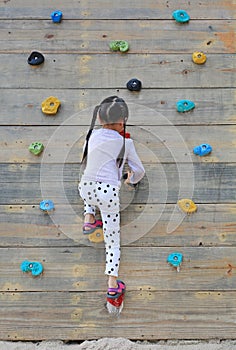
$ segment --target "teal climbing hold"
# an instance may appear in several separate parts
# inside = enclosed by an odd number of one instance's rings
[[[185,10],[180,10],[182,9],[178,10],[177,10],[172,13],[172,17],[178,22],[181,23],[185,23],[189,21],[190,20],[190,16],[188,14]]]
[[[204,143],[206,144],[202,144],[193,148],[194,155],[195,154],[200,156],[204,156],[210,154],[212,150],[212,146],[208,144]]]
[[[177,111],[181,113],[190,111],[191,110],[195,108],[195,106],[194,102],[193,102],[189,100],[179,100],[176,104]]]
[[[167,262],[178,269],[176,270],[179,271],[181,263],[182,263],[183,259],[183,255],[181,253],[177,252],[174,252],[170,254],[169,255],[167,259]]]
[[[40,209],[47,212],[53,210],[54,210],[55,207],[53,201],[49,200],[44,200],[40,202]]]
[[[31,262],[27,260],[26,260],[22,262],[20,267],[23,272],[28,273],[26,272],[31,272],[32,274],[32,276],[39,276],[43,271],[43,265],[39,262]]]

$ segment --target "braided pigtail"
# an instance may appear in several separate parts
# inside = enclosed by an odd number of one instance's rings
[[[97,106],[96,106],[94,110],[92,119],[91,123],[90,128],[86,136],[86,142],[83,154],[82,160],[82,164],[85,164],[86,163],[86,159],[88,151],[88,142],[94,128],[95,123],[99,108],[100,108],[100,105],[99,105]]]

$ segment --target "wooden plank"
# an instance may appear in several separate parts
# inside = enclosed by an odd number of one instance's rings
[[[0,25],[0,53],[28,53],[34,48],[45,53],[104,53],[109,52],[109,42],[113,40],[121,39],[129,41],[131,53],[189,53],[190,55],[195,51],[199,50],[208,53],[234,53],[236,49],[235,38],[235,22],[227,20],[213,21],[190,21],[188,25],[181,26],[173,20],[168,21],[140,20],[129,21],[125,20],[99,20],[93,21],[83,20],[63,21],[57,28],[51,20],[45,21],[20,20],[12,22],[12,20],[2,21]]]
[[[194,126],[190,128],[187,126],[170,126],[133,126],[128,128],[135,143],[136,148],[141,160],[145,163],[194,163],[212,162],[217,163],[230,162],[235,160],[235,141],[236,125],[224,126]],[[0,160],[1,163],[71,163],[76,163],[80,162],[82,154],[82,150],[88,127],[86,126],[63,125],[58,127],[52,126],[41,126],[35,127],[7,126],[0,127],[0,143],[1,147]],[[208,143],[212,146],[213,150],[210,156],[204,157],[199,157],[193,154],[193,148],[203,143]],[[29,152],[28,148],[31,143],[37,141],[42,142],[46,148],[41,155],[35,156]],[[77,115],[71,119],[78,120]],[[152,116],[156,113],[152,110]],[[70,119],[64,123],[70,123]]]
[[[137,205],[131,204],[121,209],[121,229],[122,245],[128,242],[134,246],[164,246],[168,247],[197,246],[236,246],[236,225],[235,220],[236,204],[198,204],[198,210],[196,214],[183,216],[179,213],[173,214],[175,206],[170,204],[165,206],[158,204],[148,205]],[[56,218],[48,215],[44,215],[39,209],[38,202],[34,205],[0,205],[0,218],[1,224],[0,229],[1,247],[34,247],[38,246],[55,247],[60,247],[77,246],[81,244],[90,245],[88,239],[82,235],[82,205],[75,206],[61,205],[56,206],[57,215],[60,216],[60,221],[54,220]],[[170,223],[175,227],[174,233],[170,234],[167,229]],[[146,214],[142,217],[140,222],[140,216],[146,209]],[[130,235],[132,235],[134,241],[130,242]],[[135,239],[133,232],[137,238]]]
[[[138,204],[142,204],[146,203],[151,204],[176,203],[179,198],[185,198],[193,195],[193,199],[198,203],[235,203],[235,195],[236,179],[234,175],[236,170],[235,164],[226,164],[211,163],[207,164],[195,164],[192,168],[191,164],[174,164],[155,164],[145,165],[146,175],[140,184],[138,189],[135,193],[127,191],[126,187],[122,187],[121,194],[123,206],[131,203]],[[43,196],[51,199],[57,204],[79,204],[80,200],[77,189],[79,178],[79,168],[73,174],[74,178],[69,181],[64,179],[60,175],[63,170],[63,164],[60,168],[51,166],[51,171],[46,168],[41,173],[40,182],[38,178],[39,172],[34,179],[29,167],[24,167],[28,173],[24,180],[24,171],[16,173],[15,182],[7,182],[5,178],[0,184],[0,189],[1,193],[0,204],[23,204],[34,205],[42,200]],[[73,172],[73,166],[69,165],[67,169],[71,167]]]
[[[122,247],[122,256],[120,268],[120,277],[127,282],[129,290],[149,289],[153,291],[193,291],[206,290],[224,291],[236,290],[236,280],[234,272],[234,267],[236,263],[235,247],[182,247],[178,249],[183,255],[180,273],[177,273],[175,268],[170,266],[166,261],[169,254],[177,248],[153,247]],[[105,253],[104,248],[98,248],[86,247],[36,248],[1,248],[0,263],[1,280],[0,285],[0,290],[12,292],[27,291],[77,291],[81,292],[90,291],[105,291],[107,279],[104,275],[105,263]],[[34,279],[30,274],[20,272],[20,265],[23,260],[40,261],[44,267],[44,272],[42,276]]]
[[[27,64],[28,54],[0,54],[0,71],[1,75],[0,88],[35,88],[42,89],[59,87],[63,89],[94,88],[114,88],[118,89],[124,87],[126,83],[129,79],[138,75],[145,88],[214,88],[235,87],[235,80],[234,76],[235,68],[235,56],[231,54],[209,54],[206,64],[202,66],[197,65],[192,62],[192,58],[190,54],[137,54],[123,54],[116,53],[109,53],[89,55],[65,54],[46,54],[44,64],[35,68]],[[9,72],[14,72],[14,79],[9,79]],[[37,47],[32,47],[32,50],[37,49]]]
[[[2,340],[11,340],[15,341],[26,340],[46,340],[51,339],[72,340],[98,339],[107,336],[109,331],[109,337],[125,337],[131,339],[208,339],[233,339],[235,332],[235,310],[234,306],[236,297],[235,292],[227,292],[223,291],[217,292],[212,291],[184,292],[155,292],[151,290],[142,289],[137,292],[128,291],[126,295],[125,306],[121,316],[115,320],[115,328],[104,307],[104,293],[37,293],[0,293],[0,304],[1,308],[0,323],[0,336]]]
[[[176,1],[170,0],[168,2],[161,0],[157,2],[153,0],[147,0],[144,2],[140,0],[136,0],[135,2],[120,0],[119,3],[110,3],[105,0],[94,1],[92,0],[81,0],[79,3],[75,0],[67,0],[66,4],[61,0],[57,0],[57,8],[63,11],[64,19],[105,19],[141,19],[145,18],[156,19],[169,19],[172,15],[172,11],[176,10]],[[235,0],[203,0],[196,5],[194,2],[188,2],[181,0],[178,3],[178,8],[182,8],[188,11],[192,19],[216,19],[235,18]],[[55,10],[55,7],[51,7],[47,0],[43,0],[35,7],[30,0],[6,0],[0,2],[0,18],[25,19],[30,19],[34,18],[47,19],[50,17],[50,13]]]
[[[129,123],[136,125],[177,125],[196,125],[236,124],[235,103],[235,93],[234,89],[177,89],[143,89],[141,93],[132,93],[126,89],[112,89],[108,91],[105,89],[98,89],[95,94],[93,89],[80,90],[54,89],[53,90],[45,89],[41,90],[33,89],[2,89],[0,96],[0,102],[2,107],[0,111],[0,125],[60,125],[64,122],[72,124],[89,125],[93,107],[107,96],[114,95],[118,95],[126,100],[129,106],[130,112]],[[58,97],[62,104],[56,116],[49,117],[43,114],[41,110],[41,102],[51,95]],[[184,98],[192,100],[196,106],[195,110],[186,114],[176,112],[176,102]],[[71,118],[76,113],[77,117]]]

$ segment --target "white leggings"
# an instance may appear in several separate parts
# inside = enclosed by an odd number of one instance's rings
[[[84,200],[84,215],[89,214],[93,214],[95,217],[96,211],[96,207],[98,207],[100,211],[103,224],[103,229],[106,253],[106,267],[105,274],[113,276],[118,277],[118,273],[120,260],[120,217],[119,192],[119,188],[115,186],[106,183],[91,181],[84,181],[83,178],[79,184],[79,190],[81,198]]]

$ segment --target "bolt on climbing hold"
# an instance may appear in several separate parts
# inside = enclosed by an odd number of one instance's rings
[[[201,145],[194,147],[193,150],[194,154],[201,156],[204,156],[209,154],[210,152],[211,154],[212,149],[211,145],[207,144],[201,144]]]
[[[63,15],[61,11],[57,10],[55,12],[54,10],[51,14],[51,18],[54,23],[58,23],[61,22],[62,16]]]
[[[176,10],[172,13],[172,17],[178,22],[181,23],[185,23],[189,21],[190,20],[190,16],[188,14],[185,10],[181,10],[181,9],[180,10]]]
[[[127,41],[121,40],[117,41],[117,40],[115,41],[111,41],[109,45],[110,49],[113,51],[118,51],[125,52],[129,50],[129,45]]]
[[[167,262],[173,266],[177,269],[177,272],[181,271],[180,270],[180,266],[183,260],[183,256],[182,254],[177,252],[174,252],[170,254],[169,255],[167,259]]]
[[[22,271],[22,272],[26,273],[27,272],[31,272],[32,276],[39,276],[43,271],[43,265],[39,262],[31,262],[27,260],[26,260],[21,263],[20,267]]]
[[[44,200],[40,202],[40,209],[45,212],[48,212],[54,210],[55,208],[53,201],[49,200]]]
[[[34,51],[33,51],[28,58],[28,64],[35,66],[42,64],[44,61],[44,57],[40,52]]]
[[[103,229],[101,228],[96,229],[93,233],[92,233],[88,235],[89,241],[93,243],[100,243],[104,241]]]
[[[207,59],[206,55],[202,52],[194,52],[192,55],[192,59],[194,63],[199,64],[203,64],[205,63]]]
[[[134,78],[130,80],[129,80],[126,85],[128,89],[128,90],[133,91],[140,91],[142,87],[142,82],[139,80],[135,78]]]
[[[197,205],[190,199],[182,199],[177,202],[179,207],[180,207],[180,209],[184,211],[184,212],[188,214],[193,213],[197,211]]]
[[[42,112],[45,114],[50,115],[54,115],[58,112],[58,108],[59,108],[61,104],[60,100],[53,96],[50,96],[42,102],[41,107],[42,105]]]
[[[187,112],[195,108],[195,106],[194,102],[193,102],[189,100],[179,100],[176,104],[177,111],[181,113]]]
[[[31,153],[35,155],[39,155],[43,150],[44,149],[44,145],[42,143],[38,142],[34,142],[30,144],[29,148],[28,148]]]

